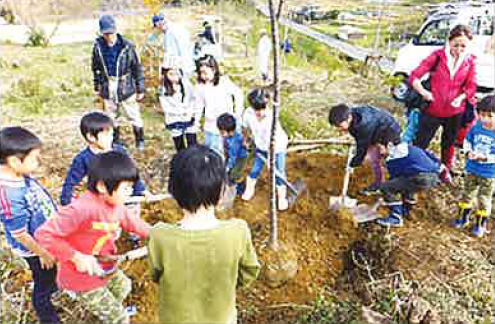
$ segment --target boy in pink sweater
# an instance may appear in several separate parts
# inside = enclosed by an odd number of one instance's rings
[[[97,260],[97,256],[111,256],[117,253],[115,242],[119,237],[122,230],[133,233],[143,238],[148,238],[149,225],[125,208],[124,203],[131,194],[133,185],[139,178],[137,169],[131,158],[119,152],[112,151],[95,156],[90,165],[88,186],[89,190],[78,199],[60,209],[55,216],[40,227],[35,233],[35,237],[41,246],[54,255],[58,263],[57,284],[61,288],[75,293],[78,300],[84,304],[88,310],[100,318],[103,323],[129,323],[129,318],[122,304],[123,301],[131,289],[131,280],[119,270],[111,276],[105,276],[105,269],[112,268],[116,264],[108,263],[101,263]]]

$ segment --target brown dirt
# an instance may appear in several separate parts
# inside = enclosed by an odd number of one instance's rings
[[[273,305],[286,303],[297,304],[305,304],[313,301],[319,292],[318,287],[332,286],[343,269],[342,255],[357,238],[358,230],[345,210],[335,213],[328,211],[328,196],[339,194],[343,175],[342,166],[345,158],[326,154],[290,156],[288,160],[288,170],[289,180],[302,177],[308,186],[308,192],[300,197],[295,206],[291,210],[278,213],[279,237],[280,241],[291,250],[291,257],[297,260],[299,267],[296,277],[276,288],[270,287],[262,277],[249,288],[238,293],[239,309],[256,308],[259,315],[247,314],[245,319],[249,322],[260,322],[267,319]],[[251,229],[254,243],[259,255],[260,261],[266,267],[267,261],[277,259],[266,247],[269,234],[268,197],[267,173],[265,172],[257,185],[255,197],[248,203],[237,198],[233,209],[218,214],[220,218],[236,217],[246,219]],[[148,280],[143,280],[143,273],[147,273],[146,261],[134,261],[127,269],[126,273],[133,278],[134,288],[129,302],[138,306],[139,314],[134,318],[134,322],[146,322],[156,320],[156,300],[157,286]],[[142,206],[142,214],[144,219],[151,223],[159,221],[174,222],[181,218],[181,212],[172,200]],[[365,184],[369,177],[369,169],[363,168],[355,173],[354,179],[359,179],[360,184],[351,187],[350,195],[355,195],[358,187]]]

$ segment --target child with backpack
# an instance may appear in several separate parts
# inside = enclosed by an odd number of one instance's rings
[[[241,199],[248,201],[254,196],[256,183],[259,176],[264,167],[265,163],[262,157],[266,160],[268,155],[270,140],[270,133],[272,125],[273,116],[272,109],[268,108],[269,94],[265,89],[259,88],[251,91],[248,96],[248,100],[251,107],[244,112],[243,119],[243,127],[246,132],[249,131],[252,135],[256,147],[255,154],[254,163],[246,180],[246,189]],[[286,177],[286,160],[288,141],[287,135],[280,124],[279,120],[276,121],[275,144],[275,166],[281,175]],[[287,188],[283,181],[277,175],[276,179],[278,207],[279,211],[288,209],[289,205],[287,198]]]
[[[57,291],[56,278],[56,261],[54,255],[33,239],[35,231],[47,221],[56,211],[56,205],[46,190],[30,174],[38,168],[39,164],[40,149],[42,144],[39,138],[29,131],[20,127],[8,127],[0,130],[0,218],[4,228],[6,239],[13,252],[22,257],[26,260],[31,271],[34,284],[32,295],[32,302],[39,320],[42,324],[53,323],[61,323],[51,301],[51,295]]]
[[[96,258],[105,257],[112,259],[117,253],[116,242],[123,230],[143,238],[148,238],[149,225],[129,210],[123,205],[132,193],[134,183],[139,179],[138,170],[130,157],[120,152],[111,151],[97,155],[92,159],[89,169],[88,190],[81,197],[65,207],[60,208],[57,215],[38,228],[35,234],[36,239],[42,247],[54,255],[58,262],[57,284],[60,288],[74,293],[77,301],[82,303],[86,309],[106,323],[129,323],[129,315],[122,303],[131,290],[132,282],[121,270],[116,270],[114,261],[101,262]],[[106,270],[111,270],[112,274],[107,276]]]

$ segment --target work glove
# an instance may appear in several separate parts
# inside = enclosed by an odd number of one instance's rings
[[[76,251],[72,260],[76,267],[78,271],[83,273],[87,273],[91,276],[103,276],[104,272],[97,260],[94,256],[90,255],[83,254]]]

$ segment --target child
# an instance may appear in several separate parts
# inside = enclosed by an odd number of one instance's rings
[[[81,119],[80,128],[81,133],[88,145],[85,149],[78,154],[73,160],[64,182],[60,199],[62,205],[67,205],[71,202],[73,195],[74,187],[80,184],[84,177],[88,174],[89,164],[96,154],[107,152],[113,150],[125,153],[123,146],[112,144],[113,134],[113,121],[106,115],[99,112],[93,112],[87,114]],[[134,185],[133,195],[140,196],[149,194],[146,190],[144,183],[139,179]]]
[[[250,173],[246,181],[246,189],[241,199],[248,201],[254,196],[256,182],[265,164],[263,160],[259,155],[263,156],[266,160],[269,148],[271,127],[273,118],[272,110],[267,108],[269,100],[269,95],[267,91],[263,89],[255,89],[249,93],[248,100],[251,107],[246,110],[243,117],[243,127],[251,132],[256,146],[255,159]],[[276,167],[282,176],[286,177],[286,154],[288,142],[288,137],[277,119],[275,138],[275,161]],[[285,210],[289,208],[287,197],[287,187],[277,175],[276,179],[278,206],[278,210]]]
[[[241,196],[245,189],[245,181],[242,182],[244,170],[246,166],[248,158],[248,151],[244,143],[242,134],[236,131],[236,119],[230,114],[226,113],[219,116],[217,120],[217,126],[223,139],[226,164],[227,184],[229,186],[236,186],[236,193]]]
[[[165,126],[171,133],[176,150],[178,151],[186,147],[185,141],[187,141],[187,147],[197,144],[196,136],[200,119],[196,112],[194,89],[192,85],[188,79],[183,77],[178,58],[165,55],[161,70],[161,76],[163,80],[163,92],[159,97],[160,104],[164,112],[165,118]]]
[[[224,113],[229,113],[234,115],[238,121],[243,111],[243,97],[242,90],[238,87],[226,76],[221,76],[218,64],[214,57],[210,55],[206,55],[198,60],[196,66],[196,70],[198,77],[197,92],[198,106],[200,110],[204,109],[205,117],[205,122],[204,126],[205,134],[205,145],[216,151],[223,157],[223,141],[216,124],[218,116]]]
[[[389,179],[380,185],[380,191],[383,195],[386,205],[389,209],[389,214],[387,218],[378,219],[377,223],[383,226],[398,227],[402,226],[404,217],[408,217],[411,209],[416,203],[414,195],[417,191],[428,190],[438,184],[440,180],[440,174],[447,170],[432,153],[406,143],[402,143],[395,145],[389,142],[390,138],[389,135],[384,134],[377,146],[381,155],[386,158],[386,165],[389,175]]]
[[[129,323],[129,316],[123,307],[122,303],[131,289],[131,281],[120,269],[110,276],[106,276],[104,269],[115,267],[112,263],[98,263],[96,256],[111,256],[117,254],[117,248],[115,242],[119,237],[122,230],[134,233],[142,238],[148,238],[149,226],[135,214],[130,212],[125,208],[124,203],[131,194],[133,185],[138,180],[138,170],[130,157],[120,152],[112,151],[96,155],[92,160],[89,171],[88,191],[69,205],[60,209],[57,214],[36,230],[35,236],[39,244],[55,256],[58,262],[57,284],[61,288],[75,293],[77,301],[85,305],[85,308],[106,323]]]
[[[464,141],[464,150],[467,155],[465,186],[459,206],[459,218],[454,221],[453,225],[457,228],[462,228],[468,225],[470,221],[470,216],[473,210],[472,201],[477,193],[479,206],[475,213],[476,218],[475,223],[472,229],[472,234],[477,237],[482,237],[487,231],[488,216],[491,215],[492,205],[492,198],[495,186],[495,96],[491,95],[486,97],[479,103],[477,108],[479,120],[471,129]]]
[[[28,175],[38,168],[40,151],[42,143],[36,136],[26,129],[19,127],[8,127],[0,130],[0,217],[3,224],[6,238],[8,243],[14,252],[26,260],[32,273],[34,284],[32,299],[34,308],[41,323],[61,323],[51,302],[51,295],[57,291],[55,259],[52,255],[35,241],[33,236],[36,229],[44,223],[56,210],[55,203],[45,189],[33,178]]]
[[[240,219],[216,219],[215,208],[219,201],[225,179],[225,168],[221,157],[210,149],[202,145],[197,145],[178,152],[171,161],[169,183],[169,191],[182,209],[185,216],[176,224],[158,223],[152,227],[148,244],[150,268],[154,281],[159,284],[159,323],[237,323],[235,288],[247,285],[257,278],[260,267],[251,239],[250,231],[245,221]]]
[[[383,175],[381,158],[376,144],[379,142],[380,138],[378,134],[386,134],[394,145],[400,144],[400,126],[388,112],[371,106],[363,106],[351,108],[344,104],[340,104],[331,108],[329,115],[329,123],[337,127],[340,131],[349,132],[357,143],[357,149],[356,154],[352,159],[349,166],[353,168],[361,165],[365,158],[369,160],[376,180],[369,186],[361,190],[359,194],[368,195],[376,194],[383,179]]]

